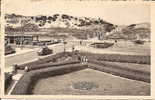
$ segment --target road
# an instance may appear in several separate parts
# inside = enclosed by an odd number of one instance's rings
[[[26,54],[26,52],[21,54],[10,56],[6,56],[5,59],[5,66],[6,70],[5,71],[7,72],[11,70],[11,66],[15,64],[23,64],[23,63],[32,61],[43,57],[47,57],[45,56],[38,56],[37,51],[39,48],[37,49],[33,49],[32,51],[28,51]],[[60,44],[58,44],[50,45],[49,47],[51,50],[52,48],[54,53],[52,54],[60,53],[58,52],[63,52],[64,50],[64,46],[61,42]],[[70,43],[66,44],[66,49],[67,47],[66,51],[67,50],[71,48],[73,43],[72,42],[68,42]]]

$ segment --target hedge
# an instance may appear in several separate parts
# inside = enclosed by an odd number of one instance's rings
[[[51,67],[60,66],[67,65],[81,63],[78,61],[64,61],[64,62],[50,63],[36,66],[30,66],[30,70],[32,70],[44,68]]]
[[[78,61],[61,61],[63,62],[50,63],[37,65],[32,66],[28,66],[28,69],[29,71],[34,70],[45,68],[49,67],[53,67],[67,65],[81,63]]]
[[[120,62],[130,63],[145,64],[150,64],[150,59],[151,57],[150,56],[136,55],[127,55],[113,54],[106,54],[101,57],[97,59],[101,61],[105,61]]]
[[[8,73],[5,73],[5,89],[6,91],[11,84],[12,78],[12,74]]]
[[[134,69],[116,65],[105,62],[95,61],[90,61],[92,62],[88,64],[89,67],[93,69],[109,73],[114,75],[123,77],[135,80],[142,81],[150,83],[150,72],[145,71],[141,70],[136,69],[138,70],[136,70]]]
[[[149,64],[150,66],[151,61],[151,57],[148,55],[129,55],[115,54],[98,54],[85,52],[80,54],[83,55],[87,56],[88,59],[91,60],[106,61],[117,62],[130,63],[145,64]]]
[[[63,51],[62,53],[58,53],[54,55],[49,56],[45,58],[39,59],[36,61],[29,62],[24,64],[18,65],[18,69],[22,69],[22,71],[25,67],[26,66],[34,66],[42,64],[44,64],[52,62],[54,62],[52,63],[56,62],[57,59],[62,57],[69,56],[72,54],[68,52],[65,53],[65,55]]]

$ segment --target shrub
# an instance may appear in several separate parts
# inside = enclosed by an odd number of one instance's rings
[[[148,55],[129,55],[115,54],[98,54],[92,53],[84,52],[80,54],[83,55],[87,56],[88,59],[91,60],[106,61],[117,62],[130,63],[145,64],[150,64],[151,63],[150,59],[152,58]]]
[[[42,64],[44,64],[52,62],[56,62],[58,58],[60,58],[65,56],[69,56],[72,54],[68,52],[67,51],[64,55],[63,51],[62,53],[60,53],[53,55],[47,57],[42,59],[38,59],[37,61],[34,61],[20,65],[18,65],[18,69],[24,70],[25,66],[34,66]]]
[[[6,89],[10,86],[12,79],[12,74],[8,73],[5,73],[5,90],[8,90]]]
[[[105,54],[99,58],[97,59],[101,61],[106,61],[119,62],[130,63],[145,64],[150,64],[150,56],[136,55],[127,55],[113,54]]]
[[[135,80],[142,81],[150,83],[150,72],[145,71],[137,69],[133,69],[133,68],[126,67],[119,65],[120,66],[112,64],[105,62],[101,61],[103,62],[97,61],[91,61],[91,63],[89,63],[89,67],[93,69],[109,73],[114,75],[123,77]]]
[[[62,17],[62,19],[70,19],[70,17],[68,15],[64,14],[60,17]]]
[[[32,66],[28,66],[29,71],[32,70],[40,69],[50,67],[63,66],[63,65],[76,64],[80,62],[78,61],[64,61],[60,62],[50,63],[37,65]]]

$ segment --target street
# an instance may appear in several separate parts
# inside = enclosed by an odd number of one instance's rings
[[[17,64],[21,64],[35,60],[39,59],[40,58],[47,57],[45,56],[40,56],[37,54],[37,50],[40,48],[36,48],[31,51],[26,52],[16,55],[10,56],[6,56],[5,59],[5,72],[7,72],[11,70],[12,69],[10,69],[12,65]],[[53,54],[60,53],[58,52],[63,52],[64,50],[64,46],[61,42],[60,44],[56,44],[48,46],[50,49],[53,49]],[[67,50],[71,48],[72,47],[72,43],[71,42],[67,44],[66,45]],[[48,54],[47,56],[49,56]]]

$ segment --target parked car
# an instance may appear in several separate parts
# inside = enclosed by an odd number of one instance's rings
[[[39,56],[40,55],[41,56],[42,55],[46,55],[54,53],[52,52],[54,51],[50,49],[46,46],[41,47],[37,52]]]
[[[134,43],[138,44],[142,44],[140,45],[144,44],[144,41],[142,40],[135,40]]]
[[[16,52],[14,48],[13,48],[9,45],[5,45],[5,55],[12,54]]]

